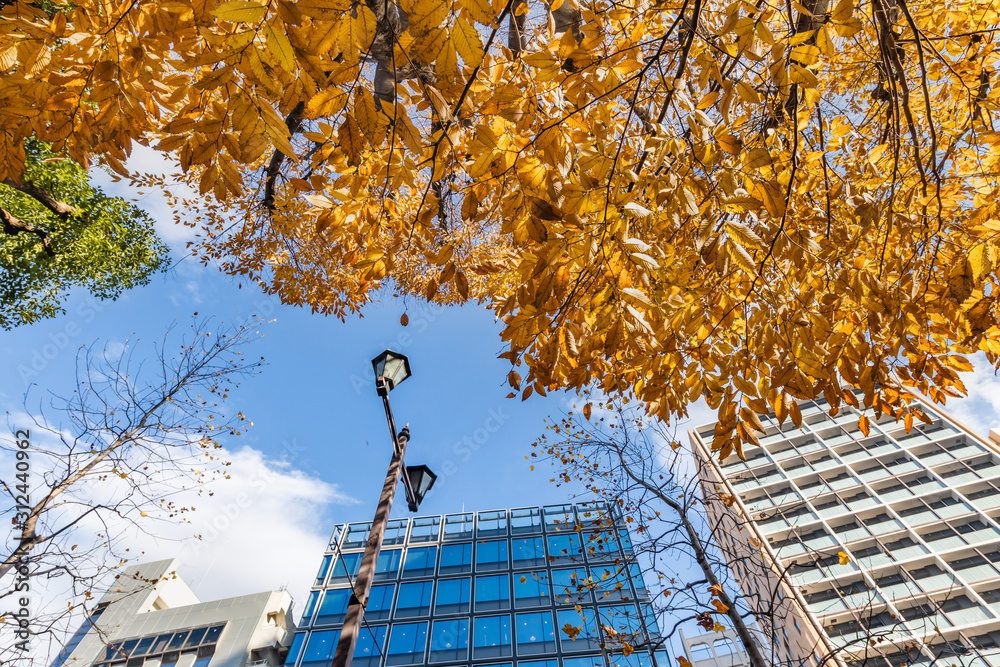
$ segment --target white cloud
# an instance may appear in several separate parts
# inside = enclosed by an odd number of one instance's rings
[[[1000,429],[1000,377],[993,366],[988,362],[984,353],[980,353],[972,358],[974,370],[973,374],[963,374],[962,379],[968,391],[967,397],[959,399],[950,399],[944,408],[957,419],[984,436],[988,436],[990,429]]]
[[[176,251],[186,255],[186,243],[195,239],[196,229],[174,222],[174,213],[162,191],[144,189],[140,195],[139,190],[122,181],[115,182],[107,172],[95,169],[90,172],[93,181],[108,193],[126,199],[144,210],[154,219],[156,230],[162,240]],[[136,146],[125,166],[134,173],[161,175],[170,175],[178,172],[180,168],[176,161],[168,158],[162,153],[148,147]],[[174,183],[169,186],[173,194],[187,198],[198,198],[198,193],[179,183]]]
[[[128,547],[129,565],[174,557],[179,558],[178,574],[206,601],[287,587],[296,602],[296,617],[300,612],[328,539],[333,523],[321,521],[331,506],[358,502],[330,483],[294,467],[298,449],[291,443],[280,461],[248,446],[232,452],[220,450],[221,458],[231,463],[224,469],[230,477],[213,483],[199,495],[197,487],[182,490],[169,497],[178,506],[197,508],[187,515],[191,524],[155,519],[156,511],[140,521],[144,532],[125,522],[106,528],[96,520],[81,525],[72,542],[81,546],[76,553],[89,551],[87,546],[100,543],[97,532],[110,533],[120,552]],[[51,580],[33,580],[31,594],[33,616],[41,618],[47,613],[66,608],[69,598],[66,576]],[[116,487],[125,483],[114,477],[74,493],[76,502],[87,503],[124,495]],[[44,449],[58,446],[56,438],[32,429],[32,447],[38,454],[35,465],[42,466]],[[59,646],[51,649],[47,642],[37,638],[31,646],[35,665],[46,665]],[[79,615],[59,623],[68,634],[80,623]],[[7,479],[14,460],[0,464],[0,477]],[[111,580],[108,576],[93,592],[97,600]],[[12,423],[31,424],[26,415],[16,414]],[[39,467],[32,471],[35,484],[40,485],[43,471]]]

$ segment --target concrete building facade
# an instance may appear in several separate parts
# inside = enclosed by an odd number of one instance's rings
[[[700,476],[713,520],[722,523],[717,540],[742,591],[761,616],[779,664],[870,666],[928,665],[1000,666],[1000,432],[984,439],[932,405],[923,406],[933,423],[916,422],[910,432],[890,418],[873,419],[867,436],[859,426],[859,412],[845,405],[832,418],[823,400],[799,402],[803,428],[766,418],[759,446],[746,449],[746,462],[733,455],[720,464],[710,450],[715,424],[688,431],[701,465]]]
[[[285,591],[272,591],[203,603],[176,573],[176,560],[164,560],[130,567],[125,569],[54,661],[52,667],[209,667],[277,667],[282,664],[294,631],[291,595]]]
[[[660,635],[650,607],[649,595],[635,560],[628,532],[617,518],[609,522],[608,508],[591,505],[562,505],[392,520],[388,526],[352,664],[356,667],[389,667],[407,665],[518,667],[668,667],[667,655],[648,648]],[[337,525],[316,577],[286,663],[287,667],[326,667],[332,657],[370,527],[368,523]],[[626,658],[624,644],[640,648]],[[566,628],[578,628],[578,633],[566,633]]]
[[[684,632],[683,628],[678,628],[679,635],[685,656],[693,667],[745,667],[750,664],[747,654],[741,647],[740,639],[734,630],[728,628],[721,632],[715,631],[688,636]]]

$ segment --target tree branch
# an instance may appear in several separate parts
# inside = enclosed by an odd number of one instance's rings
[[[264,193],[262,201],[264,207],[271,211],[274,209],[274,194],[275,182],[280,170],[282,164],[286,156],[279,150],[275,150],[266,171],[266,177]],[[298,131],[302,123],[302,113],[304,109],[305,103],[301,100],[292,110],[285,120],[290,136],[294,136]]]
[[[50,256],[55,256],[47,231],[38,228],[28,223],[23,222],[4,209],[0,207],[0,223],[2,223],[3,232],[9,235],[16,235],[20,233],[28,233],[35,234],[42,242],[45,252]]]
[[[50,193],[26,179],[21,184],[10,178],[5,178],[3,184],[8,186],[32,197],[64,221],[65,221],[71,216],[80,215],[79,209],[56,199]]]

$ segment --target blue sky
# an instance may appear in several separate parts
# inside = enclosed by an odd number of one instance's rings
[[[18,421],[26,388],[33,384],[33,407],[49,392],[66,394],[72,390],[75,350],[98,341],[114,345],[136,336],[150,347],[175,320],[185,327],[194,312],[236,322],[258,314],[270,320],[249,353],[263,356],[269,364],[231,396],[232,408],[244,411],[255,424],[244,437],[226,442],[234,479],[222,483],[213,499],[200,499],[193,525],[163,531],[161,538],[135,537],[144,559],[180,556],[183,575],[204,599],[244,594],[285,585],[302,601],[334,523],[370,520],[392,448],[379,397],[375,394],[370,359],[387,347],[409,356],[414,375],[390,394],[398,427],[409,421],[412,433],[407,463],[426,464],[440,476],[436,488],[420,508],[423,515],[566,502],[569,490],[549,483],[548,465],[530,473],[524,457],[531,452],[530,443],[543,432],[543,418],[567,409],[573,398],[564,394],[508,400],[507,362],[496,358],[503,348],[492,313],[481,307],[433,308],[421,301],[389,297],[365,309],[363,317],[343,321],[280,305],[279,301],[188,259],[115,302],[98,302],[78,294],[68,302],[66,315],[3,334],[0,359],[0,404]],[[976,360],[977,372],[968,381],[972,396],[948,407],[980,432],[1000,425],[1000,383],[982,358]],[[157,218],[159,230],[180,258],[191,231],[171,225],[171,213],[158,198],[146,196],[139,202]],[[713,416],[704,406],[696,406],[689,426],[709,422]],[[103,177],[104,187],[117,194],[129,194]],[[398,517],[407,513],[401,494],[393,512]],[[206,536],[200,543],[188,539],[194,531]],[[408,313],[409,327],[400,326],[401,313]]]

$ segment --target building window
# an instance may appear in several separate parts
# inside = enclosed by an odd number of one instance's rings
[[[495,540],[497,541],[478,542],[476,549],[476,565],[477,571],[498,570],[504,570],[508,569],[508,546],[506,540]]]
[[[430,655],[430,661],[434,662],[458,660],[466,660],[468,656],[469,636],[469,620],[464,618],[452,620],[435,620],[432,629]]]
[[[319,591],[311,591],[307,600],[300,623],[300,625],[308,625],[309,622],[315,610],[315,607],[319,597],[320,593]]]
[[[607,601],[630,600],[632,597],[628,582],[625,564],[615,565],[610,565],[595,567],[591,569],[593,585],[593,590],[598,602]],[[641,586],[641,581],[637,583]]]
[[[155,636],[150,636],[141,639],[132,652],[130,657],[136,657],[145,656],[151,647],[156,638]]]
[[[475,626],[474,633],[474,659],[511,656],[510,616],[505,616],[477,617],[474,622]]]
[[[710,646],[706,643],[699,643],[691,646],[690,649],[691,661],[694,662],[704,660],[710,660],[714,658]]]
[[[502,535],[506,535],[507,531],[507,514],[505,510],[481,512],[478,515],[477,537],[485,537]]]
[[[514,602],[516,608],[521,608],[541,606],[548,606],[552,600],[549,593],[548,574],[543,570],[534,572],[526,572],[514,575]]]
[[[379,667],[381,662],[387,627],[383,626],[374,627],[366,626],[359,629],[359,633],[352,660],[352,667]]]
[[[512,534],[539,533],[542,531],[541,526],[540,514],[537,508],[511,510],[510,516],[511,530]]]
[[[387,522],[383,537],[382,545],[391,545],[404,544],[409,521],[408,519],[398,519]]]
[[[563,667],[604,667],[604,659],[599,655],[593,656],[585,656],[569,658],[564,657],[562,660]],[[659,667],[671,667],[671,663],[667,660]]]
[[[332,589],[326,591],[315,620],[314,625],[327,625],[338,624],[343,622],[350,597],[350,589]]]
[[[373,579],[377,581],[395,579],[399,569],[402,553],[402,549],[391,549],[380,552],[377,560]]]
[[[150,652],[152,654],[157,654],[161,653],[166,650],[166,648],[172,635],[171,633],[167,633],[159,636],[156,641]]]
[[[617,605],[608,607],[600,607],[599,612],[602,626],[606,629],[610,628],[617,641],[623,641],[634,644],[643,640],[643,634],[642,621],[634,605]]]
[[[548,548],[549,560],[553,562],[561,562],[572,561],[583,562],[583,557],[579,538],[576,534],[550,535],[546,537]]]
[[[541,537],[528,537],[530,538],[516,539],[512,540],[512,548],[513,568],[545,566],[546,562],[544,547],[544,543]]]
[[[736,648],[732,640],[725,638],[714,640],[713,647],[717,656],[721,656],[730,655],[736,653]]]
[[[474,515],[471,513],[449,515],[445,516],[444,535],[445,540],[454,539],[469,539],[473,538],[474,532]]]
[[[406,583],[401,585],[396,607],[395,616],[399,618],[404,618],[418,616],[428,616],[430,611],[433,582],[428,580],[422,582]]]
[[[393,626],[387,651],[386,665],[403,665],[423,663],[426,643],[427,626],[426,622],[407,624],[397,624]]]
[[[340,634],[340,630],[327,630],[329,631],[312,632],[303,654],[301,667],[327,667],[334,653],[337,642]]]
[[[329,584],[340,583],[346,583],[354,580],[360,565],[362,553],[350,553],[348,554],[341,554],[337,559],[330,577]]]
[[[559,505],[557,506],[550,506],[543,508],[544,521],[547,531],[572,530],[576,524],[576,517],[573,505]]]
[[[409,577],[432,576],[434,572],[437,549],[436,545],[431,547],[413,548],[407,549],[403,567],[403,577]]]
[[[412,528],[409,540],[411,543],[420,542],[436,542],[437,540],[440,527],[440,517],[426,517],[413,520]]]
[[[390,584],[386,585],[373,586],[370,591],[368,602],[365,611],[365,618],[375,620],[389,618],[395,589],[395,584]]]
[[[555,653],[556,649],[555,638],[551,611],[532,613],[522,613],[516,615],[516,630],[517,652],[519,656],[543,653]]]
[[[297,633],[294,637],[284,664],[288,667],[295,667],[297,660],[303,644],[306,637],[306,633]],[[161,660],[161,667],[163,663]]]
[[[579,572],[575,569],[553,570],[551,573],[554,598],[558,604],[575,604],[591,602],[590,585],[584,568],[580,568]]]
[[[557,611],[557,623],[559,640],[563,651],[592,650],[599,648],[599,640],[594,612],[590,609],[581,607],[579,612],[576,608],[564,609]]]
[[[628,656],[620,655],[614,655],[609,657],[609,662],[612,667],[651,667],[651,661],[648,653],[644,651],[636,651]]]
[[[454,574],[471,572],[472,568],[472,543],[463,543],[461,544],[449,544],[443,545],[441,549],[440,570],[440,574]]]
[[[197,653],[197,657],[191,667],[208,667],[215,652],[215,645],[211,645],[209,646],[204,646],[198,649]]]
[[[475,606],[476,611],[509,609],[509,578],[507,574],[500,575],[476,577]]]
[[[320,568],[319,568],[315,582],[315,585],[322,585],[329,570],[333,557],[329,555],[323,557]]]
[[[617,540],[612,532],[589,532],[583,534],[583,544],[589,560],[604,560],[619,558],[619,553]]]
[[[371,523],[349,524],[345,539],[342,546],[344,548],[359,548],[364,546],[367,541]]]
[[[457,579],[445,579],[437,581],[437,594],[435,610],[435,614],[445,614],[468,613],[470,609],[471,580],[467,577]]]
[[[633,555],[634,553],[633,547],[630,536],[627,530],[623,528],[619,530],[619,537],[621,541],[621,547],[626,555]]]

